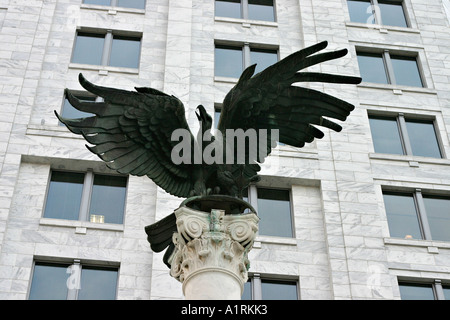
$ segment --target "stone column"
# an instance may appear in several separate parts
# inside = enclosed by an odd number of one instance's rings
[[[178,232],[174,233],[173,238],[175,249],[169,260],[171,266],[170,275],[183,283],[183,294],[187,300],[240,300],[243,292],[244,284],[248,278],[248,270],[249,266],[248,253],[251,249],[256,235],[259,218],[254,213],[237,215],[225,215],[225,211],[213,209],[209,212],[198,211],[184,206],[175,211]]]

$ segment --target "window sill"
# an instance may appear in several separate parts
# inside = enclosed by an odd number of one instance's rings
[[[65,138],[79,139],[81,140],[85,139],[82,136],[71,133],[65,126],[60,126],[56,124],[54,125],[34,125],[30,124],[27,128],[26,134],[28,135],[47,136]]]
[[[391,161],[396,161],[408,163],[412,167],[418,167],[422,164],[428,164],[439,165],[450,166],[450,160],[448,159],[436,158],[416,156],[406,155],[383,154],[381,153],[369,153],[369,158],[371,159]]]
[[[236,84],[237,83],[239,79],[237,78],[231,77],[215,76],[214,79],[215,82],[220,83]]]
[[[428,248],[428,252],[431,253],[438,254],[439,252],[439,248],[448,249],[450,249],[450,242],[440,241],[428,240],[414,239],[410,239],[392,238],[388,237],[390,238],[384,238],[384,244],[387,245],[410,246],[408,247],[424,247]]]
[[[100,76],[101,75],[107,76],[109,72],[123,73],[130,74],[139,74],[139,69],[135,68],[114,67],[110,66],[89,65],[89,64],[70,63],[69,65],[69,69],[76,69],[89,70],[98,71]]]
[[[383,90],[392,90],[393,94],[398,95],[402,95],[404,91],[405,92],[409,92],[426,94],[430,94],[437,95],[437,91],[435,89],[419,87],[415,87],[405,86],[386,84],[382,84],[366,82],[362,82],[362,83],[357,85],[358,88],[380,89]]]
[[[43,226],[63,227],[70,228],[75,228],[75,233],[80,234],[86,234],[88,229],[103,230],[108,231],[123,232],[125,227],[121,224],[106,224],[108,223],[103,224],[84,221],[67,220],[59,219],[45,218],[41,218],[39,224]]]
[[[243,27],[247,27],[249,28],[252,26],[257,26],[274,27],[278,27],[278,23],[277,22],[273,22],[260,20],[240,19],[236,18],[220,17],[215,17],[215,21],[217,22],[221,22],[232,23],[242,24]]]
[[[400,32],[419,34],[420,34],[420,30],[419,29],[411,28],[400,27],[384,25],[374,24],[369,24],[353,22],[347,22],[344,24],[348,27],[360,28],[367,29],[375,29],[379,31],[381,33],[389,33],[389,31]]]
[[[85,4],[81,4],[81,9],[86,9],[103,11],[107,11],[109,15],[110,14],[113,15],[117,13],[118,12],[128,13],[141,14],[145,14],[145,9],[140,9],[121,7],[105,6],[101,5]]]
[[[261,244],[263,243],[270,244],[274,244],[292,246],[297,246],[297,239],[293,238],[277,237],[273,236],[269,236],[257,235],[254,244],[254,248],[261,248]]]
[[[288,145],[279,145],[276,149],[271,151],[273,155],[277,155],[283,157],[297,158],[308,159],[317,160],[319,159],[318,152],[315,148],[308,149],[308,147],[299,148]]]

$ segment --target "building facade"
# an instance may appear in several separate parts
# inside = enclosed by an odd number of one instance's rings
[[[92,83],[128,90],[138,87],[151,87],[176,96],[185,104],[187,121],[196,133],[199,126],[194,110],[200,103],[218,116],[223,98],[245,66],[257,62],[262,68],[302,48],[327,40],[328,50],[348,48],[348,56],[310,68],[314,71],[362,76],[361,85],[311,84],[306,85],[343,99],[357,106],[338,133],[325,130],[325,137],[299,149],[282,144],[262,168],[262,180],[249,188],[248,199],[264,217],[251,255],[250,280],[246,285],[244,299],[406,299],[411,298],[450,299],[450,23],[443,0],[263,0],[222,1],[204,0],[0,0],[0,232],[0,299],[183,299],[181,284],[171,278],[160,253],[150,251],[144,228],[173,212],[183,200],[167,194],[146,177],[120,176],[86,149],[84,139],[69,132],[54,115],[54,110],[68,117],[78,117],[65,98],[65,87],[83,100],[100,100],[82,90],[77,78],[80,72]]]

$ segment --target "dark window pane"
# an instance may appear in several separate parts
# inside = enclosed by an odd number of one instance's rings
[[[406,120],[407,129],[412,149],[413,155],[440,158],[442,157],[437,139],[434,125],[432,121],[420,121]]]
[[[229,1],[224,0],[222,1],[216,0],[215,3],[215,15],[221,17],[237,18],[241,18],[241,7],[240,0],[227,0]]]
[[[391,55],[391,59],[396,81],[396,84],[401,85],[410,86],[423,87],[423,85],[418,67],[417,60],[415,57],[408,57]]]
[[[90,214],[91,215],[90,220],[94,222],[99,222],[121,224],[123,223],[123,218],[125,203],[127,178],[123,177],[99,175],[95,175],[93,188],[91,197]]]
[[[215,108],[214,117],[214,128],[217,129],[219,122],[221,113],[221,109]]]
[[[67,299],[68,288],[67,285],[67,281],[70,275],[67,272],[68,265],[55,265],[36,263],[33,274],[29,297],[30,300],[63,300]]]
[[[145,9],[145,0],[118,0],[118,2],[117,6],[121,7],[132,8],[141,9]]]
[[[79,32],[77,36],[74,50],[72,60],[73,63],[89,64],[94,65],[101,65],[104,46],[105,35],[100,35],[83,33]]]
[[[128,37],[114,36],[112,45],[109,65],[116,67],[139,68],[140,51],[141,43],[140,39]]]
[[[242,294],[241,300],[252,300],[252,284],[250,280],[244,284],[244,288],[243,295]]]
[[[370,117],[370,125],[375,152],[380,153],[397,154],[404,155],[397,122],[395,118],[388,118]]]
[[[82,267],[80,288],[78,295],[78,300],[113,300],[116,298],[116,294],[118,271],[117,269],[106,268],[102,268]]]
[[[353,22],[365,23],[374,24],[375,22],[374,16],[372,12],[372,7],[370,1],[366,0],[348,0],[347,2],[350,16],[350,20]]]
[[[435,299],[432,287],[432,285],[422,284],[412,284],[400,283],[399,285],[401,297],[402,300],[433,300]]]
[[[216,46],[215,51],[215,75],[218,76],[239,78],[243,70],[243,57],[242,48],[237,47],[221,46]]]
[[[249,19],[256,20],[271,21],[275,21],[274,7],[273,0],[249,0],[248,5]]]
[[[378,4],[381,15],[382,23],[384,25],[403,27],[408,27],[405,15],[402,4],[397,2],[387,1],[378,1]]]
[[[450,286],[443,286],[443,289],[445,300],[450,300]]]
[[[47,196],[46,205],[44,215],[45,218],[52,218],[74,220],[78,220],[84,179],[84,174],[80,173],[71,173],[54,171],[52,174],[49,188]]]
[[[298,299],[296,282],[278,282],[274,281],[262,280],[262,296],[263,300],[296,300]]]
[[[83,3],[86,4],[102,5],[109,6],[111,5],[111,0],[83,0]]]
[[[364,82],[369,82],[387,84],[388,80],[386,73],[386,71],[382,54],[358,53],[357,55],[360,72],[362,78]]]
[[[252,64],[257,64],[256,68],[255,73],[258,73],[262,71],[268,67],[274,64],[278,61],[278,54],[276,50],[251,49],[250,55],[251,63]]]
[[[259,234],[264,235],[272,236],[289,237],[293,237],[292,227],[292,223],[289,191],[285,190],[278,190],[258,188],[258,199],[257,203],[258,209],[258,215],[261,220],[259,224]]]
[[[423,198],[425,205],[428,221],[430,228],[431,232],[431,236],[433,240],[450,241],[450,198],[433,197],[425,196]]]
[[[391,237],[422,239],[414,198],[412,194],[383,194],[384,201],[387,217]]]
[[[83,112],[76,109],[71,105],[67,98],[64,101],[64,107],[63,105],[62,115],[64,118],[71,119],[81,118],[93,116],[94,114]],[[97,99],[93,96],[88,96],[90,97],[84,96],[75,96],[79,99],[83,101],[89,101],[93,102]],[[60,122],[59,125],[64,126],[64,124]]]

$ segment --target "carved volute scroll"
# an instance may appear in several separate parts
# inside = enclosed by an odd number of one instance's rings
[[[177,220],[177,232],[173,234],[173,241],[175,245],[175,249],[169,260],[171,267],[170,275],[182,283],[184,288],[188,279],[202,272],[227,274],[238,283],[242,295],[243,285],[247,281],[249,265],[248,253],[251,249],[258,229],[257,225],[259,220],[256,214],[232,215],[225,215],[225,211],[212,209],[210,213],[199,211],[186,207],[180,207],[175,213]]]

